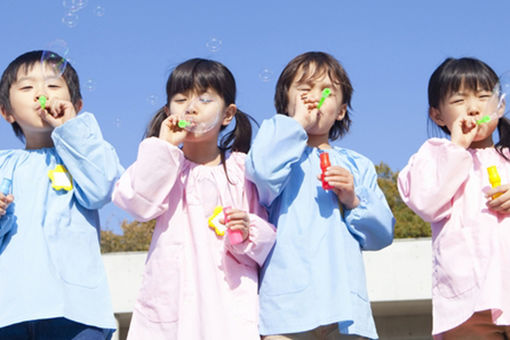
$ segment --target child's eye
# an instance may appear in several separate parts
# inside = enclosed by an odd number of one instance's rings
[[[56,89],[61,87],[58,85],[53,84],[49,84],[48,87],[51,88]]]
[[[199,99],[201,103],[209,103],[213,101],[213,100],[207,97],[200,97]]]
[[[32,86],[27,86],[29,85],[25,86],[24,86],[19,89],[21,90],[28,90],[32,89]]]
[[[184,98],[177,98],[179,99],[174,99],[174,102],[181,103],[183,103],[188,99]]]
[[[298,91],[307,92],[311,91],[310,90],[310,88],[306,87],[300,87],[299,86]]]

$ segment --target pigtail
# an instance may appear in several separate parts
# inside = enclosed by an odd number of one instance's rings
[[[257,124],[255,120],[252,117],[238,109],[235,115],[235,124],[234,129],[226,134],[220,139],[219,148],[223,151],[234,151],[246,153],[249,151],[251,145],[252,133],[252,128],[251,121]]]
[[[500,138],[498,143],[495,146],[498,153],[507,160],[510,161],[510,160],[504,153],[504,149],[510,150],[510,121],[508,118],[502,117],[499,120],[497,127],[499,135]]]
[[[221,137],[219,145],[221,160],[228,181],[232,183],[229,178],[226,166],[226,153],[229,151],[247,153],[251,147],[252,129],[251,120],[258,126],[257,122],[249,115],[237,109],[235,116],[235,124],[234,129]]]
[[[163,107],[159,109],[151,120],[145,132],[145,138],[154,137],[159,137],[162,122],[168,117],[166,111],[165,106],[163,106]]]

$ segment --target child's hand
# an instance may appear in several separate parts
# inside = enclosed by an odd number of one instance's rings
[[[331,186],[333,191],[337,195],[340,202],[348,209],[353,209],[359,205],[359,199],[355,193],[354,180],[352,174],[346,169],[339,166],[329,166],[326,171],[324,179]],[[318,179],[321,180],[321,175],[318,175]]]
[[[510,184],[504,184],[506,185],[501,185],[495,188],[492,188],[486,192],[486,197],[488,198],[487,207],[493,211],[504,214],[510,214]],[[492,198],[493,195],[498,193],[502,194],[496,198]]]
[[[70,101],[58,99],[48,99],[46,103],[45,109],[40,111],[41,118],[47,122],[53,127],[55,128],[63,124],[72,118],[76,117],[76,111],[74,105]]]
[[[476,123],[476,119],[472,117],[465,117],[461,116],[455,120],[452,126],[451,136],[451,141],[456,144],[466,149],[470,146],[472,142],[475,137],[478,130],[478,126]]]
[[[293,109],[293,113],[288,113],[293,115],[290,116],[298,121],[303,127],[306,130],[311,127],[317,123],[318,115],[319,110],[317,108],[318,102],[317,100],[308,98],[308,93],[297,94],[296,96]]]
[[[0,193],[0,216],[4,216],[9,205],[13,202],[14,198],[12,194],[10,194],[6,196],[4,194]]]
[[[229,208],[223,211],[228,221],[226,224],[227,228],[231,230],[240,230],[242,234],[244,242],[248,238],[249,234],[249,229],[250,221],[248,213],[242,210],[237,209],[233,208]]]
[[[160,130],[159,138],[168,142],[176,146],[180,145],[184,140],[188,133],[188,131],[178,126],[179,119],[176,116],[170,115],[162,122]]]

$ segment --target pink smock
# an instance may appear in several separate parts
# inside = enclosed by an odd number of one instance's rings
[[[140,144],[138,158],[127,170],[117,183],[113,195],[114,203],[129,212],[140,221],[157,220],[146,262],[142,286],[134,308],[128,339],[166,340],[171,339],[192,340],[259,339],[258,326],[258,270],[273,246],[276,234],[273,226],[266,221],[267,213],[258,203],[258,196],[254,185],[245,179],[244,170],[245,154],[233,152],[226,161],[228,180],[223,165],[207,166],[196,164],[186,159],[181,149],[155,137],[145,140]],[[249,212],[250,223],[248,240],[236,245],[231,245],[227,236],[218,236],[208,225],[208,219],[217,205],[239,209]]]
[[[431,223],[432,233],[433,274],[432,283],[433,319],[433,335],[447,331],[463,323],[476,311],[491,310],[494,323],[498,325],[510,325],[510,216],[497,213],[487,208],[487,199],[485,194],[491,187],[488,176],[487,167],[496,165],[503,185],[510,183],[510,162],[500,155],[493,147],[481,149],[465,149],[445,139],[433,138],[426,142],[410,160],[408,164],[400,173],[398,179],[398,188],[401,196],[405,203],[424,220]],[[504,154],[510,158],[507,149]]]

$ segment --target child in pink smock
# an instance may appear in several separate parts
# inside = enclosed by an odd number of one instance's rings
[[[430,138],[410,160],[408,164],[399,174],[398,187],[402,198],[407,205],[426,221],[431,223],[432,231],[433,275],[432,283],[433,317],[433,334],[435,339],[509,339],[510,335],[510,161],[510,122],[505,118],[499,118],[504,111],[504,104],[498,106],[498,77],[492,69],[480,60],[469,58],[454,59],[449,57],[431,75],[428,90],[430,119],[450,136],[450,140],[441,138]],[[495,165],[503,185],[492,183],[487,168]],[[494,145],[493,134],[497,127],[501,139]]]
[[[140,145],[137,159],[116,184],[113,196],[115,204],[131,213],[140,221],[157,220],[146,264],[142,286],[133,313],[128,339],[231,340],[259,339],[258,326],[258,270],[274,244],[275,228],[266,221],[266,212],[258,203],[258,195],[254,186],[246,180],[244,171],[245,155],[251,143],[251,125],[248,116],[237,109],[234,103],[236,91],[234,78],[226,67],[215,61],[200,59],[191,59],[177,66],[167,81],[167,103],[154,117],[147,131],[147,137]],[[235,117],[235,126],[227,133],[220,134]]]

